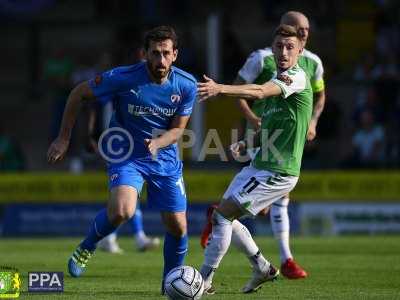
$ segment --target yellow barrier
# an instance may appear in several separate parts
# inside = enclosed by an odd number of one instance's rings
[[[0,174],[0,203],[33,202],[103,202],[108,198],[107,176],[103,173],[87,173],[80,175],[73,175],[66,173],[24,173],[20,174]],[[297,186],[291,195],[292,200],[299,201],[400,201],[400,172],[339,172],[303,172]],[[190,202],[218,202],[235,174],[232,170],[223,172],[215,171],[185,171],[185,179],[186,191]]]
[[[302,172],[299,182],[292,195],[294,199],[305,201],[325,200],[348,201],[400,201],[400,172],[387,171],[359,172],[349,172],[338,171],[334,172]]]
[[[0,202],[6,202],[10,203],[19,202],[45,202],[62,201],[66,202],[99,201],[103,201],[107,199],[108,192],[107,185],[107,176],[103,173],[89,173],[82,175],[73,175],[66,173],[26,173],[24,174],[12,174],[0,175]]]

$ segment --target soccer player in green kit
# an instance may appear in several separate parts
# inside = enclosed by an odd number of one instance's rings
[[[213,226],[211,236],[205,251],[205,259],[200,271],[205,281],[205,292],[213,293],[212,284],[213,276],[227,250],[231,242],[233,221],[245,215],[256,215],[262,210],[276,202],[286,195],[295,187],[299,177],[302,156],[313,108],[313,94],[310,81],[303,69],[299,67],[298,62],[299,57],[303,50],[300,31],[295,27],[285,24],[279,26],[275,32],[272,48],[277,69],[277,73],[268,81],[262,84],[228,85],[218,84],[205,76],[205,83],[198,83],[198,93],[200,102],[217,95],[223,95],[257,100],[265,103],[261,124],[261,130],[253,137],[237,143],[231,148],[234,154],[246,150],[248,146],[261,147],[250,166],[244,167],[235,177],[225,193],[221,202],[212,217]],[[247,253],[254,253],[249,259],[253,267],[253,276],[243,289],[244,293],[255,292],[264,282],[274,280],[279,275],[279,271],[261,255],[250,234],[242,237],[241,245],[248,248]]]
[[[325,102],[325,86],[323,77],[324,69],[320,58],[315,54],[305,48],[309,34],[309,21],[305,15],[296,11],[290,11],[281,16],[281,24],[285,24],[297,27],[301,36],[301,41],[303,49],[298,61],[299,66],[303,69],[310,80],[314,96],[314,107],[312,117],[307,134],[307,140],[313,140],[316,135],[316,128],[318,120],[323,110]],[[251,53],[246,62],[239,72],[235,83],[240,84],[251,83],[262,84],[270,80],[276,71],[276,66],[271,47],[257,50]],[[249,103],[244,99],[239,99],[239,105],[248,122],[248,127],[257,131],[260,127],[261,121],[261,117],[265,103],[264,101],[254,101],[250,107]]]
[[[280,252],[281,266],[280,271],[286,278],[293,279],[298,279],[307,277],[307,272],[299,265],[295,261],[292,254],[289,243],[289,217],[288,213],[289,195],[284,195],[280,200],[271,205],[270,210],[271,225],[275,237],[278,242]],[[312,116],[307,133],[307,140],[310,141],[314,139],[316,135],[316,128],[319,117],[324,109],[325,97],[323,73],[324,71],[322,63],[319,57],[310,51],[303,49],[298,60],[298,64],[304,71],[310,80],[313,92],[314,103]],[[252,52],[243,66],[239,71],[234,84],[241,84],[250,83],[263,84],[272,78],[276,72],[276,65],[271,47],[269,47]],[[266,101],[256,101],[240,98],[238,101],[239,106],[247,121],[246,129],[248,134],[259,130],[261,125],[261,116],[263,112]],[[309,21],[305,15],[296,11],[290,11],[281,16],[281,24],[285,24],[297,27],[300,34],[301,42],[304,49],[308,40],[309,30]],[[252,253],[247,253],[241,243],[242,239],[241,235],[249,235],[248,231],[244,225],[235,220],[233,226],[233,242],[246,256],[250,257]],[[203,248],[207,243],[208,235],[211,231],[212,224],[209,221],[203,232],[201,241]],[[248,154],[252,159],[260,148],[248,149]]]
[[[272,205],[270,209],[271,226],[275,237],[277,239],[280,251],[281,265],[281,273],[286,277],[290,279],[306,278],[307,274],[294,260],[290,249],[289,240],[289,218],[288,213],[289,195],[285,195],[284,197]],[[313,92],[314,102],[313,112],[307,133],[307,141],[315,139],[318,120],[324,108],[325,100],[325,94],[323,74],[324,69],[321,60],[317,55],[306,49],[303,49],[298,61],[298,65],[302,68],[310,80]],[[255,83],[262,84],[270,80],[276,71],[276,66],[271,48],[267,47],[256,51],[251,54],[242,68],[239,72],[236,82],[239,84],[248,83]],[[238,99],[239,106],[248,122],[247,128],[258,131],[265,102],[266,101],[254,101],[250,109],[249,103],[244,99]],[[305,48],[309,34],[309,21],[305,15],[296,11],[290,11],[281,16],[281,24],[286,24],[297,27],[300,33],[302,46]],[[256,153],[258,149],[249,150],[250,157]]]

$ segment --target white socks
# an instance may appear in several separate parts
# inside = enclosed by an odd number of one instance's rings
[[[283,197],[272,204],[270,214],[271,220],[271,224],[274,235],[278,242],[280,254],[281,263],[284,263],[288,259],[293,257],[290,249],[289,242],[290,229],[288,211],[289,197]],[[234,220],[232,224],[232,243],[242,252],[247,256],[254,267],[254,260],[251,259],[259,250],[247,228],[237,220]],[[258,265],[263,263],[263,259],[268,263],[261,255]]]
[[[114,232],[112,232],[112,233],[105,237],[104,239],[106,239],[111,243],[115,243],[117,239],[117,234]]]
[[[247,256],[249,257],[255,255],[258,251],[259,250],[250,233],[246,226],[245,226],[237,220],[232,221],[232,243],[243,253]]]
[[[232,243],[238,248],[240,252],[244,253],[248,258],[250,262],[254,269],[261,271],[265,271],[269,268],[270,264],[263,256],[259,250],[249,231],[246,226],[245,226],[237,220],[232,221]]]
[[[220,262],[230,246],[232,233],[232,222],[221,215],[216,211],[212,215],[213,228],[212,232],[210,236],[209,243],[205,250],[205,259],[200,271],[202,275],[205,282],[205,286],[209,286],[211,284],[215,269],[219,266]]]
[[[284,263],[288,258],[293,258],[292,254],[290,250],[289,241],[289,222],[288,209],[289,197],[283,197],[272,204],[270,212],[271,224],[274,235],[278,242],[280,254],[281,263]]]

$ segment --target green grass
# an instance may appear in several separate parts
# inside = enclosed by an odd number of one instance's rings
[[[256,294],[244,295],[240,293],[240,289],[248,279],[251,271],[247,259],[238,253],[235,249],[231,249],[225,257],[215,277],[216,295],[202,298],[238,300],[251,299],[400,299],[400,236],[366,236],[364,237],[315,238],[296,238],[292,240],[292,247],[298,261],[306,268],[310,275],[308,279],[292,281],[281,279],[273,283],[268,283]],[[23,292],[20,299],[115,299],[162,299],[159,293],[162,264],[162,249],[145,253],[134,252],[132,238],[121,238],[120,242],[126,253],[122,255],[111,255],[98,251],[92,259],[84,276],[78,279],[68,277],[66,269],[66,262],[78,241],[78,239],[0,239],[0,265],[18,267],[23,279]],[[27,294],[27,275],[28,271],[65,271],[64,294]],[[202,251],[198,245],[198,238],[192,238],[186,264],[200,267],[202,260]],[[257,240],[265,256],[270,258],[277,265],[278,259],[276,244],[272,239],[262,238]]]

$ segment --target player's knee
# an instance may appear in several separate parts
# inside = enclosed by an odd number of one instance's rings
[[[133,213],[127,210],[117,210],[110,213],[110,221],[113,225],[117,226],[120,225],[130,219],[133,215]]]
[[[290,199],[289,198],[289,194],[286,194],[286,195],[279,199],[277,202],[279,204],[282,206],[283,206],[287,207],[289,204]]]
[[[169,233],[175,237],[178,238],[180,238],[186,235],[187,233],[187,228],[186,221],[185,221],[178,218],[177,219],[172,221],[167,225]]]
[[[211,221],[213,225],[213,226],[220,225],[231,225],[233,221],[226,217],[217,210],[215,211],[214,211],[212,216]]]
[[[125,222],[127,220],[122,216],[124,215],[119,214],[115,214],[111,216],[110,217],[110,221],[114,226],[118,226]]]
[[[227,198],[229,199],[225,199],[219,204],[218,208],[214,211],[214,215],[216,212],[226,219],[231,220],[240,218],[243,214],[243,212],[241,208],[237,202],[231,198]]]
[[[166,227],[167,231],[172,235],[177,238],[180,238],[187,234],[187,225],[186,214],[184,213],[170,213],[164,212],[161,214],[163,222]]]
[[[266,216],[270,210],[270,207],[269,206],[261,210],[258,214],[260,216]]]
[[[186,226],[182,225],[176,225],[178,226],[173,226],[169,228],[169,230],[170,234],[177,238],[180,238],[186,235],[187,234],[187,230]]]

